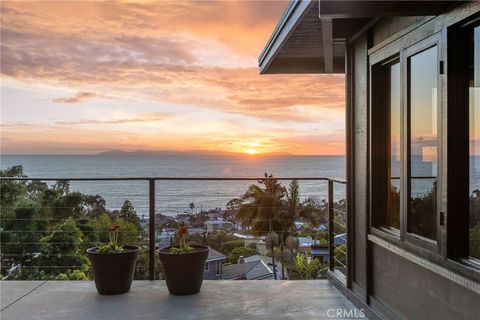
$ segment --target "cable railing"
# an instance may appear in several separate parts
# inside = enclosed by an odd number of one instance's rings
[[[348,256],[347,252],[348,248],[347,235],[347,203],[344,201],[335,201],[335,185],[339,186],[346,187],[346,181],[329,181],[328,186],[328,219],[329,225],[328,229],[329,243],[329,271],[339,271],[346,279],[348,272],[348,261],[347,263]]]
[[[283,218],[276,216],[269,219],[257,217],[253,219],[234,216],[239,207],[228,208],[228,200],[241,199],[244,194],[230,193],[223,183],[242,182],[254,183],[262,181],[275,180],[283,183],[295,180],[301,183],[310,183],[308,190],[301,190],[299,195],[301,199],[314,199],[319,213],[319,218],[329,228],[325,232],[325,240],[329,247],[329,268],[346,272],[346,210],[345,192],[334,193],[334,184],[345,185],[345,181],[341,179],[322,177],[282,177],[278,178],[260,177],[128,177],[86,178],[82,177],[62,178],[40,177],[0,177],[0,183],[57,182],[107,182],[116,184],[116,188],[120,189],[120,182],[145,182],[143,194],[139,189],[131,193],[116,190],[112,192],[127,197],[133,195],[142,197],[134,207],[137,211],[140,231],[136,233],[129,230],[120,229],[119,238],[123,244],[135,244],[141,246],[141,252],[137,267],[136,278],[154,280],[160,277],[161,265],[156,255],[156,249],[163,245],[172,244],[172,236],[166,238],[164,232],[173,232],[172,218],[178,219],[177,223],[187,223],[189,228],[203,230],[191,234],[195,241],[204,241],[206,235],[214,232],[205,222],[187,221],[190,217],[198,218],[200,213],[204,218],[214,216],[219,219],[219,213],[224,213],[223,221],[231,223],[230,234],[236,232],[249,234],[253,232],[252,219],[258,224],[254,232],[260,235],[274,232],[281,235],[287,235],[291,230],[285,230],[285,225],[291,226],[296,217]],[[110,221],[101,215],[102,209],[109,208],[105,203],[103,207],[72,206],[68,203],[54,205],[48,204],[32,206],[27,200],[7,207],[1,202],[0,211],[18,213],[13,217],[2,213],[1,240],[1,276],[23,272],[38,272],[47,276],[49,270],[55,270],[59,273],[73,273],[82,266],[85,249],[107,241],[104,234],[98,231]],[[220,190],[203,194],[186,190],[182,192],[160,189],[168,182],[191,184],[200,183],[220,183]],[[219,207],[201,206],[201,200],[192,208],[187,205],[178,205],[177,201],[187,203],[193,198],[200,199],[206,196],[219,202]],[[72,231],[67,224],[72,220],[81,232],[82,239],[71,239]],[[43,211],[50,213],[56,210],[59,217],[37,217],[34,212]],[[97,214],[94,227],[84,218],[87,213],[92,215]],[[280,211],[284,206],[269,205],[261,208],[275,212]],[[72,245],[74,242],[78,252],[63,250],[62,246]],[[339,235],[345,239],[345,246],[341,247],[334,241]],[[120,209],[108,209],[112,216],[118,217]],[[68,194],[76,193],[76,189],[71,186]],[[277,243],[277,247],[283,247],[284,243]],[[169,213],[178,212],[175,217]],[[271,254],[276,255],[274,249]],[[338,258],[343,254],[345,258]]]

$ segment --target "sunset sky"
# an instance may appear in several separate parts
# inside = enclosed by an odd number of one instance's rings
[[[344,154],[344,76],[338,75],[259,75],[257,59],[286,6],[286,2],[271,1],[169,2],[130,1],[111,3],[87,2],[1,2],[1,152],[12,154],[93,154],[107,150],[210,150],[249,153],[284,152],[295,154]]]

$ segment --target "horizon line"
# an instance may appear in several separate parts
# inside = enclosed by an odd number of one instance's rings
[[[258,153],[253,155],[241,153],[229,152],[224,153],[213,153],[209,155],[214,156],[241,156],[250,158],[263,157],[277,157],[281,156],[285,157],[294,156],[292,157],[299,156],[347,156],[344,154],[298,154],[288,153],[284,154],[280,153]],[[92,154],[88,153],[81,154],[67,153],[0,153],[0,157],[5,156],[105,156],[105,155],[101,153]],[[156,152],[175,153],[188,153],[192,155],[198,154],[199,155],[209,153],[208,151],[204,152],[186,151],[158,151]],[[126,154],[111,154],[106,156],[135,156],[135,153],[130,154],[129,155],[127,151]],[[142,156],[148,156],[148,154],[136,154]],[[155,151],[152,151],[151,156],[154,156]]]

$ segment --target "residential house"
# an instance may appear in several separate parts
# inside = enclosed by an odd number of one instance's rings
[[[299,245],[298,251],[301,252],[310,252],[311,250],[311,246],[319,243],[319,240],[314,240],[313,238],[309,237],[297,237],[297,238]]]
[[[242,261],[240,259],[239,263],[234,265],[224,267],[223,274],[223,279],[228,280],[273,280],[273,271],[261,260],[257,260],[249,262]]]
[[[225,230],[229,230],[233,227],[233,223],[229,221],[225,221],[225,220],[220,219],[218,220],[210,220],[205,222],[205,225],[207,229],[207,231],[212,232],[210,231]]]
[[[211,248],[210,248],[208,256],[205,264],[204,277],[205,280],[215,280],[222,279],[223,269],[223,263],[225,262],[226,256],[219,252]]]
[[[259,237],[248,234],[233,233],[233,237],[234,236],[240,240],[244,240],[245,242],[245,247],[249,247],[253,245],[254,244],[257,251],[261,255],[266,255],[268,251],[266,247],[266,244],[264,240],[265,237]]]
[[[346,119],[347,235],[347,264],[343,275],[330,265],[329,279],[372,319],[479,319],[480,311],[480,231],[479,194],[478,144],[480,128],[480,1],[359,1],[299,0],[290,2],[259,58],[261,74],[345,74]],[[329,180],[329,191],[334,182]]]
[[[253,255],[248,257],[244,257],[244,262],[248,263],[249,262],[257,261],[261,261],[266,265],[272,270],[272,273],[274,271],[274,267],[272,264],[272,257],[271,257],[264,255]],[[280,279],[280,277],[282,269],[282,264],[278,259],[276,260],[275,261],[275,270],[277,271],[278,279]]]

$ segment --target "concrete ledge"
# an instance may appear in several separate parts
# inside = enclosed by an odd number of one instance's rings
[[[66,319],[70,320],[85,319],[282,319],[353,319],[355,316],[339,317],[332,317],[333,311],[328,312],[329,309],[357,310],[356,314],[358,319],[358,310],[332,284],[325,280],[299,281],[205,281],[199,294],[191,296],[175,296],[169,295],[164,281],[135,281],[129,293],[117,296],[101,296],[97,294],[93,282],[77,281],[48,281],[10,305],[1,312],[2,320],[19,320],[28,319],[43,320]],[[43,282],[32,282],[12,281],[2,283],[2,302],[11,300],[10,296],[18,296],[19,286],[31,288],[39,285]]]

